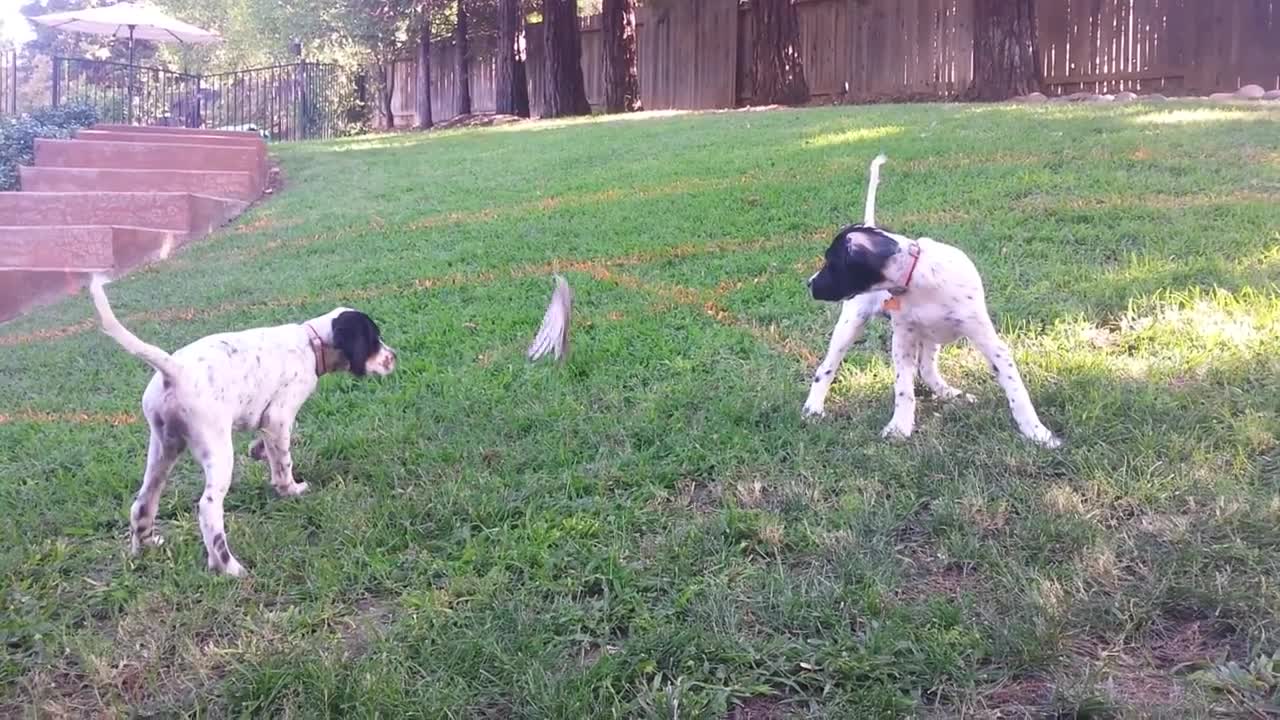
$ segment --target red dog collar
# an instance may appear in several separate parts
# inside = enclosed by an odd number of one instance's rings
[[[324,344],[317,332],[308,323],[304,323],[304,326],[308,332],[310,344],[315,356],[317,377],[321,376],[327,372],[327,368],[324,359]]]

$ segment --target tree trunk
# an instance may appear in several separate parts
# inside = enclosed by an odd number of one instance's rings
[[[604,51],[604,68],[606,111],[610,113],[631,112],[641,110],[637,65],[636,0],[604,0],[602,12]]]
[[[381,90],[381,97],[382,111],[387,129],[394,129],[395,123],[393,108],[395,81],[395,62],[392,60],[383,64],[383,80]]]
[[[457,0],[457,17],[455,29],[455,39],[457,90],[456,107],[457,115],[469,115],[472,111],[472,104],[469,79],[468,24],[467,11],[465,7],[465,0]]]
[[[520,0],[499,0],[498,11],[498,55],[495,81],[496,99],[496,113],[528,118],[530,114],[524,47],[523,13]]]
[[[417,51],[416,76],[416,103],[417,125],[418,129],[429,129],[434,126],[431,103],[431,19],[429,13],[424,12],[421,26]]]
[[[978,101],[997,101],[1041,91],[1041,75],[1038,47],[1035,34],[1034,0],[975,0],[974,47],[974,74],[972,82],[963,99]]]
[[[544,53],[545,57],[543,105],[541,116],[547,118],[590,114],[591,109],[585,93],[585,86],[581,64],[581,41],[577,13],[577,0],[543,0]]]
[[[751,0],[754,39],[753,52],[754,104],[801,104],[808,101],[810,93],[805,77],[799,46],[799,26],[797,12],[791,0]]]

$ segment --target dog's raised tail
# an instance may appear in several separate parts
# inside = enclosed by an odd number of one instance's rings
[[[109,282],[105,275],[99,274],[92,278],[89,289],[104,332],[112,338],[128,352],[142,360],[159,372],[170,382],[175,383],[182,374],[181,366],[167,352],[140,339],[121,324],[110,307],[103,287]]]
[[[879,154],[872,162],[870,166],[870,174],[865,207],[863,224],[867,226],[875,226],[875,208],[877,187],[879,183],[880,167],[887,161],[887,157],[883,154]]]

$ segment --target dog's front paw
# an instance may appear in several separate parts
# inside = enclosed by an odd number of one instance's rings
[[[803,406],[802,415],[807,419],[820,419],[826,416],[824,404],[825,403],[810,401]]]
[[[233,577],[240,578],[245,576],[246,572],[243,566],[233,557],[229,557],[225,564],[221,564],[215,561],[209,562],[209,569],[213,572]]]
[[[150,535],[140,539],[137,535],[133,536],[131,542],[131,553],[135,556],[139,556],[145,547],[158,547],[164,544],[164,540],[162,536],[154,532]]]
[[[1044,448],[1052,450],[1060,448],[1064,443],[1060,438],[1045,430],[1043,435],[1032,438],[1035,443]]]
[[[882,430],[881,437],[887,440],[904,440],[910,437],[913,431],[913,423],[894,419]]]
[[[301,495],[306,492],[309,486],[307,482],[295,482],[285,486],[277,486],[277,492],[282,497],[292,497]]]

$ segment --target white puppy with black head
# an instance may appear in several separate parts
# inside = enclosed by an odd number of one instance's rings
[[[170,470],[183,451],[189,448],[205,474],[205,487],[198,505],[198,517],[210,569],[237,577],[244,570],[229,549],[224,524],[223,501],[231,485],[233,465],[233,430],[258,430],[261,434],[251,450],[252,456],[269,461],[272,485],[280,496],[295,496],[307,490],[307,483],[294,481],[290,446],[295,415],[314,390],[321,375],[343,369],[357,376],[391,374],[396,364],[396,353],[381,341],[378,326],[365,314],[345,307],[301,323],[208,335],[170,354],[137,338],[115,318],[103,289],[107,279],[95,277],[89,288],[104,331],[125,349],[157,370],[143,394],[142,408],[151,431],[144,480],[131,509],[131,547],[136,555],[144,545],[158,545],[162,540],[154,534],[156,508]]]
[[[824,415],[825,399],[839,366],[850,346],[862,336],[866,321],[877,315],[888,315],[892,329],[891,351],[895,374],[895,404],[892,418],[881,436],[906,438],[913,433],[916,407],[914,382],[917,373],[939,399],[974,399],[951,386],[939,374],[937,356],[941,346],[965,336],[986,358],[995,378],[1004,391],[1017,426],[1024,436],[1049,449],[1061,446],[1061,441],[1040,422],[1008,346],[998,336],[987,311],[983,281],[970,259],[958,248],[924,237],[912,239],[875,226],[875,196],[883,154],[873,161],[863,223],[841,227],[826,252],[823,267],[807,281],[814,300],[844,303],[826,355],[815,374],[804,410],[806,416]]]

